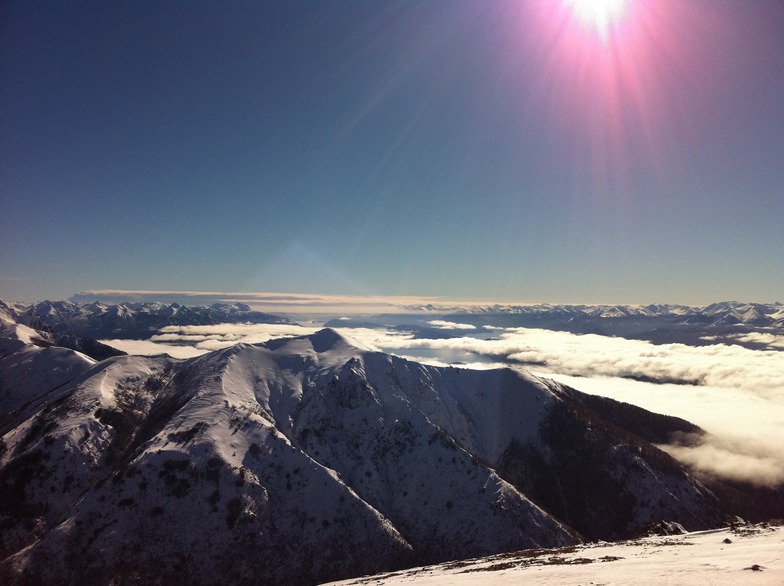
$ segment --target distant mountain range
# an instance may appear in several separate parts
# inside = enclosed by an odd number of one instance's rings
[[[726,326],[735,326],[762,327],[784,329],[784,305],[731,302],[721,302],[702,307],[693,307],[681,305],[649,305],[645,306],[623,305],[556,305],[506,306],[500,305],[463,308],[454,313],[463,317],[475,315],[514,316],[522,321],[530,319],[546,322],[553,320],[566,323],[574,321],[599,325],[620,321],[644,323],[648,320],[657,320],[674,326],[694,324],[704,328],[720,328]]]
[[[702,307],[664,304],[640,306],[626,305],[482,305],[461,307],[428,305],[401,308],[410,313],[334,319],[324,323],[328,327],[390,327],[411,332],[417,337],[449,337],[465,335],[459,327],[449,330],[431,327],[428,322],[435,319],[446,320],[472,328],[495,327],[522,327],[604,335],[646,340],[656,343],[683,343],[691,345],[705,345],[718,343],[735,344],[754,349],[765,348],[784,350],[784,341],[770,346],[766,344],[765,336],[784,336],[784,305],[731,302],[721,302]],[[167,326],[208,325],[222,323],[290,323],[287,317],[256,311],[241,303],[218,303],[207,306],[187,306],[176,303],[144,302],[106,304],[98,302],[46,301],[33,304],[3,304],[18,322],[60,337],[58,344],[78,349],[75,341],[68,342],[64,335],[95,339],[147,339]]]
[[[37,329],[53,333],[66,333],[77,336],[98,339],[147,339],[165,326],[208,325],[222,323],[288,323],[286,318],[253,310],[245,304],[227,304],[219,303],[208,306],[185,306],[177,303],[167,304],[156,302],[105,304],[97,302],[87,303],[78,303],[66,301],[46,301],[32,304],[3,304],[18,322]]]
[[[405,307],[410,314],[335,320],[326,323],[332,327],[372,327],[392,324],[395,328],[412,331],[419,337],[448,337],[464,335],[465,327],[446,330],[431,327],[421,318],[447,320],[472,328],[493,327],[521,327],[565,331],[578,334],[595,334],[645,340],[655,343],[683,343],[691,345],[703,345],[719,343],[736,344],[751,348],[767,347],[764,342],[746,334],[772,334],[784,336],[784,305],[779,303],[769,304],[723,302],[701,307],[662,304],[642,306],[630,305],[481,305],[460,307],[427,305]],[[773,349],[784,349],[783,344]]]

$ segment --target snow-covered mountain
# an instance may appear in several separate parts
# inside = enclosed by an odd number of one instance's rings
[[[762,347],[755,337],[742,336],[749,333],[784,335],[784,305],[779,303],[769,304],[732,302],[713,303],[704,307],[665,304],[641,306],[633,305],[505,305],[453,307],[425,307],[409,308],[433,316],[474,327],[488,326],[541,328],[583,334],[587,333],[647,340],[657,343],[683,343],[693,345],[716,343],[737,344],[752,348]],[[351,322],[343,322],[343,327],[351,327]]]
[[[240,303],[232,304],[219,303],[208,306],[185,306],[177,303],[167,304],[156,302],[122,303],[118,304],[88,303],[77,303],[66,301],[45,301],[29,305],[18,304],[14,308],[18,321],[34,328],[55,333],[67,332],[74,335],[98,339],[121,338],[145,339],[167,326],[206,325],[221,323],[286,323],[286,318],[252,310],[249,306]]]
[[[336,319],[325,322],[327,327],[390,327],[404,330],[425,337],[449,337],[462,335],[465,328],[453,327],[448,330],[432,327],[433,319],[463,325],[469,328],[525,327],[649,340],[655,343],[682,343],[693,345],[721,343],[742,345],[753,349],[767,347],[764,340],[772,336],[784,336],[784,305],[729,302],[721,302],[702,307],[663,304],[639,305],[501,305],[453,307],[428,305],[401,308],[410,312]],[[19,323],[62,337],[56,343],[84,351],[95,357],[104,358],[103,349],[92,350],[64,337],[69,335],[89,339],[146,339],[168,326],[207,325],[222,323],[288,323],[287,318],[257,311],[242,303],[218,303],[207,306],[187,306],[176,303],[144,302],[105,304],[99,302],[46,301],[29,305],[7,305]],[[781,345],[773,345],[769,349],[779,349]],[[87,298],[78,294],[75,299]]]
[[[38,331],[22,324],[17,323],[12,309],[0,300],[0,433],[3,433],[13,425],[8,422],[20,421],[34,412],[39,406],[38,402],[52,396],[54,392],[68,384],[95,364],[96,360],[80,352],[53,344],[50,334]]]
[[[501,315],[534,318],[544,321],[557,320],[565,321],[578,319],[599,318],[607,320],[620,319],[666,319],[673,323],[691,323],[698,321],[708,326],[713,325],[740,324],[752,326],[763,326],[784,327],[784,306],[779,303],[769,304],[749,303],[730,301],[711,304],[707,306],[690,306],[673,304],[625,305],[580,305],[558,304],[508,305],[499,304],[457,307],[449,306],[411,306],[407,308],[412,311],[441,314],[499,316]]]
[[[45,326],[41,329],[35,329],[21,322],[30,323],[25,314],[26,308],[22,306],[15,307],[0,300],[0,338],[16,340],[10,343],[12,347],[18,347],[19,343],[24,343],[39,347],[53,347],[68,348],[79,352],[96,360],[101,360],[113,356],[122,355],[126,353],[89,337],[80,336],[67,331],[53,331]],[[0,357],[9,353],[9,348],[0,348]],[[49,352],[57,352],[56,349]]]
[[[432,367],[360,348],[329,328],[307,337],[277,340],[260,345],[240,345],[185,361],[165,357],[119,356],[96,362],[69,348],[40,348],[23,340],[30,331],[19,325],[0,362],[0,528],[0,582],[17,583],[31,581],[79,583],[308,583],[524,548],[563,546],[589,539],[612,539],[632,536],[644,525],[663,518],[676,521],[693,530],[717,524],[721,508],[717,498],[669,456],[652,445],[700,430],[686,422],[578,392],[551,381],[510,369],[483,371]],[[29,352],[35,352],[32,379],[18,370]]]

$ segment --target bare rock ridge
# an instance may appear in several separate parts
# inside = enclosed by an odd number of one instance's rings
[[[3,426],[0,451],[0,582],[17,583],[142,584],[175,580],[179,583],[307,584],[421,564],[535,547],[563,546],[586,539],[631,537],[648,523],[667,518],[691,530],[714,527],[721,515],[719,500],[670,457],[648,442],[684,432],[699,433],[690,423],[587,397],[560,384],[509,368],[486,371],[433,367],[358,348],[334,330],[325,329],[310,336],[240,345],[187,360],[164,357],[117,356],[96,362],[73,350],[58,348],[75,366],[58,380],[17,378],[19,364],[37,355],[39,371],[55,370],[43,351],[8,330],[8,350],[0,359],[0,401]]]

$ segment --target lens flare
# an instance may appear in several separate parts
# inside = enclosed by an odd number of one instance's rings
[[[564,0],[565,5],[569,8],[576,19],[584,29],[595,31],[604,42],[608,41],[612,27],[622,19],[626,11],[628,0]]]

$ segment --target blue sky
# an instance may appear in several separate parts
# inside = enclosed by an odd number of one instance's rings
[[[420,2],[5,2],[0,15],[0,297],[26,299],[63,298],[83,289],[306,292],[331,294],[426,295],[508,301],[706,304],[716,300],[784,301],[784,6],[778,1],[672,0],[630,2],[605,38],[576,18],[568,3],[551,0],[504,2],[432,0]]]

